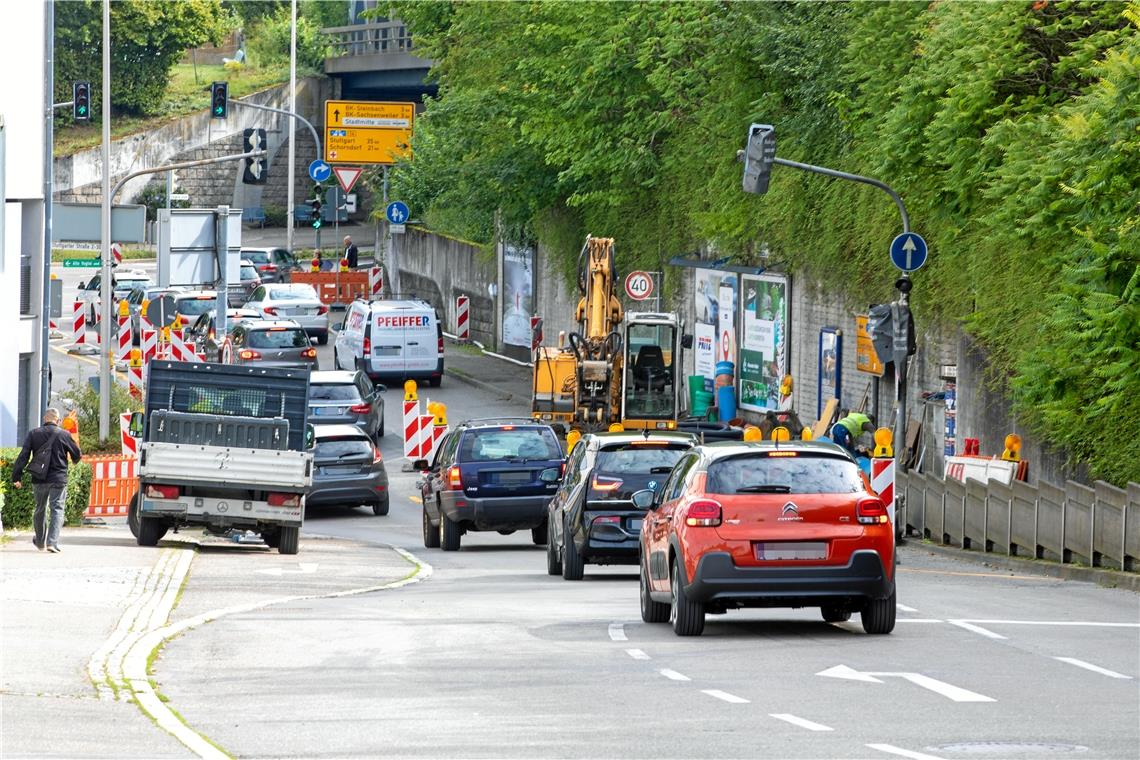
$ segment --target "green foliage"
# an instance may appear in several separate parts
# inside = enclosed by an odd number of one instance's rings
[[[272,204],[267,204],[262,207],[265,215],[265,225],[272,227],[281,227],[285,226],[287,219],[287,209],[283,206]]]
[[[166,207],[166,182],[164,178],[160,181],[155,181],[148,183],[132,202],[147,206],[146,217],[148,221],[155,221],[157,217],[157,209]],[[191,208],[190,201],[175,200],[171,202],[171,208]],[[175,193],[183,192],[181,187],[175,186]]]
[[[291,13],[288,5],[284,5],[271,15],[266,16],[247,31],[247,51],[253,62],[260,66],[287,65],[289,61],[291,28]],[[305,73],[322,73],[324,60],[331,52],[327,40],[320,32],[321,23],[304,13],[299,13],[297,21],[297,62],[298,70]]]
[[[12,483],[12,465],[22,449],[15,447],[0,449],[0,488],[4,492],[0,499],[0,506],[4,528],[28,528],[32,526],[35,505],[30,476],[24,474],[21,488],[17,489]],[[92,470],[90,465],[82,461],[69,467],[65,505],[65,523],[69,525],[79,524],[82,520],[90,498]]]
[[[111,4],[111,82],[112,100],[116,113],[140,114],[155,113],[161,109],[171,70],[186,49],[209,41],[217,44],[226,30],[227,16],[218,0],[118,0]],[[55,3],[56,57],[55,90],[57,102],[70,101],[72,81],[87,80],[92,84],[92,115],[102,118],[102,4],[93,0]]]
[[[100,446],[98,441],[99,421],[99,393],[88,383],[73,378],[68,380],[66,387],[60,393],[61,397],[70,401],[77,413],[81,448],[85,454],[94,452],[113,454],[121,453],[118,422],[120,413],[142,411],[142,404],[131,397],[128,388],[121,383],[115,382],[111,385],[110,409],[111,428],[112,434],[104,446]]]

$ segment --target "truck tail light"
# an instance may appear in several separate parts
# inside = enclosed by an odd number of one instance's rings
[[[239,351],[239,356],[242,360],[261,359],[261,354],[257,351],[247,349],[243,349]]]
[[[859,500],[856,505],[856,511],[857,519],[860,524],[869,524],[884,523],[888,522],[888,518],[886,505],[878,498],[867,497]]]
[[[329,306],[323,304],[317,308],[317,315],[323,315],[329,313]]]
[[[457,466],[451,466],[448,470],[447,476],[448,478],[448,485],[450,490],[462,490],[462,480],[460,468]]]
[[[301,354],[302,357],[310,359],[316,359],[317,355],[317,352],[315,348],[309,348],[302,351]]]
[[[179,486],[167,485],[147,484],[145,494],[147,498],[162,499],[168,499],[172,500],[180,497],[180,490]]]
[[[712,500],[696,500],[687,507],[685,523],[689,526],[700,527],[715,527],[721,525],[722,517],[722,508],[719,502]]]
[[[296,508],[300,506],[301,496],[296,493],[269,493],[267,499],[269,506],[279,507]]]
[[[370,355],[372,349],[371,346],[371,339],[367,336],[363,338],[363,345],[362,352],[364,356]]]
[[[438,338],[438,353],[443,354],[445,350],[443,337],[442,336]]]

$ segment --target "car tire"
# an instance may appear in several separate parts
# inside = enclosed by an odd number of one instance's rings
[[[139,520],[139,526],[137,538],[138,545],[151,547],[156,546],[159,541],[167,534],[168,527],[161,519],[145,517],[140,515]]]
[[[261,537],[266,546],[272,549],[277,549],[280,544],[280,532],[277,530],[267,530],[261,533]]]
[[[669,621],[670,609],[669,604],[654,601],[650,595],[649,583],[644,561],[640,561],[639,566],[639,586],[641,617],[645,623],[663,623]]]
[[[425,506],[422,507],[423,539],[425,548],[440,548],[440,535],[439,530],[432,525]]]
[[[441,386],[442,376],[438,377],[433,377],[429,378],[428,383],[430,387],[437,388]]]
[[[440,548],[444,551],[459,551],[461,540],[461,530],[459,525],[448,518],[441,510],[440,517],[439,540]]]
[[[574,542],[568,526],[564,524],[562,555],[562,576],[564,580],[573,581],[578,581],[582,579],[584,574],[584,561]]]
[[[317,336],[317,340],[318,344],[322,346],[327,345],[329,341],[329,337],[328,333],[324,333]]]
[[[382,500],[372,505],[373,512],[375,516],[385,516],[389,514],[390,508],[390,496],[386,495]]]
[[[132,498],[128,510],[128,526],[132,534],[137,540],[139,533],[139,494],[137,491]]]
[[[299,534],[300,528],[296,526],[282,526],[279,531],[277,548],[280,554],[285,555],[296,555],[299,550]]]
[[[671,579],[671,591],[670,620],[675,634],[679,636],[699,636],[703,631],[705,620],[705,613],[703,604],[697,603],[688,599],[684,587],[684,578],[680,558],[676,557],[673,564]]]
[[[886,599],[869,599],[861,611],[861,622],[866,633],[879,635],[891,633],[895,627],[897,607],[896,602],[896,592],[893,588],[891,593]]]
[[[551,576],[556,576],[561,574],[562,570],[562,561],[552,533],[552,524],[548,518],[547,523],[547,541],[546,545],[547,567],[547,573]]]
[[[845,622],[849,620],[851,616],[851,611],[847,608],[835,605],[823,605],[821,608],[821,615],[823,620],[828,623],[836,623]]]
[[[547,544],[549,533],[546,520],[544,520],[542,524],[531,529],[531,535],[533,544],[537,546],[543,546]]]

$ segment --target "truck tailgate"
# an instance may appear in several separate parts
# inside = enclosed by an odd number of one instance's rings
[[[171,483],[196,483],[219,487],[231,486],[269,491],[274,490],[303,490],[311,484],[312,470],[312,454],[305,452],[286,450],[244,449],[186,444],[147,442],[141,445],[139,474],[141,478],[167,481]]]

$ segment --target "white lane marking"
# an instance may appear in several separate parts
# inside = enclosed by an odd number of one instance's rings
[[[623,623],[610,623],[608,627],[608,632],[609,636],[612,641],[628,641],[625,633]]]
[[[1054,621],[1032,620],[1000,620],[978,619],[966,619],[958,622],[965,622],[981,624],[989,624],[1059,626],[1111,627],[1140,628],[1140,623],[1104,622],[1082,621]]]
[[[649,660],[650,656],[643,651],[639,649],[627,649],[626,652],[629,656],[636,660]]]
[[[702,693],[729,703],[740,704],[745,704],[750,703],[750,700],[719,690],[713,689],[702,690]]]
[[[950,624],[995,640],[1004,640],[1008,638],[980,626],[960,620],[947,620]]]
[[[913,613],[919,611],[916,609],[900,603],[896,603],[896,608],[900,611]]]
[[[896,618],[896,623],[943,623],[947,621],[939,619],[927,618]]]
[[[915,760],[942,760],[940,757],[904,749],[888,744],[876,743],[864,745],[870,748],[883,752]]]
[[[820,732],[825,731],[832,731],[835,729],[791,714],[768,714],[773,718],[807,729],[807,730]]]
[[[1054,659],[1097,673],[1113,678],[1119,679],[1132,680],[1131,676],[1125,675],[1087,662],[1076,658],[1066,657],[1054,657]]]
[[[662,669],[658,672],[663,676],[671,680],[678,681],[690,681],[690,678],[674,670],[668,669]]]
[[[997,701],[992,698],[945,682],[919,673],[909,672],[862,672],[845,665],[838,665],[815,674],[820,676],[874,683],[884,683],[879,678],[892,677],[901,678],[921,687],[935,692],[957,702],[992,702]]]

